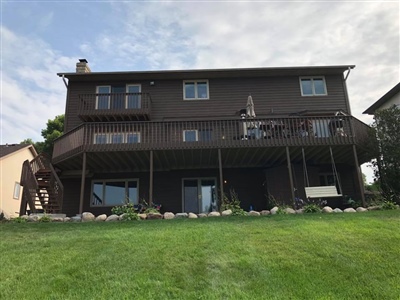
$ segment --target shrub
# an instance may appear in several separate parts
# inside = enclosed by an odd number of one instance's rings
[[[13,222],[16,223],[25,223],[28,221],[24,218],[20,217],[17,217],[10,220]]]
[[[134,212],[127,212],[123,214],[122,220],[125,221],[129,221],[138,220],[140,219],[138,214]]]
[[[230,199],[224,194],[220,209],[223,211],[224,210],[231,210],[232,212],[232,216],[236,216],[240,215],[242,216],[247,215],[247,212],[242,209],[240,205],[240,200],[238,195],[235,191],[234,189],[230,189]]]
[[[45,214],[45,215],[42,216],[38,221],[42,223],[47,223],[52,221],[51,217]]]
[[[397,209],[396,203],[395,203],[391,201],[385,200],[387,201],[383,201],[383,203],[381,205],[381,209],[386,210],[392,210]]]
[[[317,213],[321,211],[320,207],[316,204],[312,203],[308,204],[307,204],[303,206],[303,212],[306,213]]]

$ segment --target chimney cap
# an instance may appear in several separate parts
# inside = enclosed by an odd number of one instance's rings
[[[79,62],[83,63],[87,63],[89,62],[85,59],[79,59]]]

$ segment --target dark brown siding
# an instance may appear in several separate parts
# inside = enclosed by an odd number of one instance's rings
[[[67,106],[66,127],[67,131],[82,123],[77,116],[79,101],[78,94],[95,94],[97,85],[123,85],[131,83],[138,83],[142,85],[142,92],[151,94],[152,102],[151,120],[156,121],[200,118],[229,118],[236,117],[239,110],[245,108],[248,95],[252,95],[255,105],[256,116],[272,115],[285,115],[305,110],[348,110],[342,79],[342,75],[330,75],[325,76],[328,94],[327,96],[308,97],[301,97],[299,76],[254,78],[231,78],[209,79],[209,86],[210,100],[183,100],[183,80],[156,80],[154,86],[150,86],[149,81],[139,82],[112,82],[80,83],[72,81],[68,84],[70,91],[68,97]]]

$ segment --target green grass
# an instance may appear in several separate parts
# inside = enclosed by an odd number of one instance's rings
[[[0,224],[0,299],[7,299],[400,299],[400,210],[349,214],[280,215],[261,217],[238,217],[142,221],[111,223],[50,223]]]

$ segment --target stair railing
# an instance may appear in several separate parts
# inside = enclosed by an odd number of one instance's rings
[[[21,204],[20,209],[20,216],[26,214],[27,203],[29,205],[31,212],[35,213],[36,209],[35,200],[37,195],[37,191],[39,187],[34,173],[31,167],[29,160],[25,160],[23,164],[20,183],[23,187],[23,191]]]

